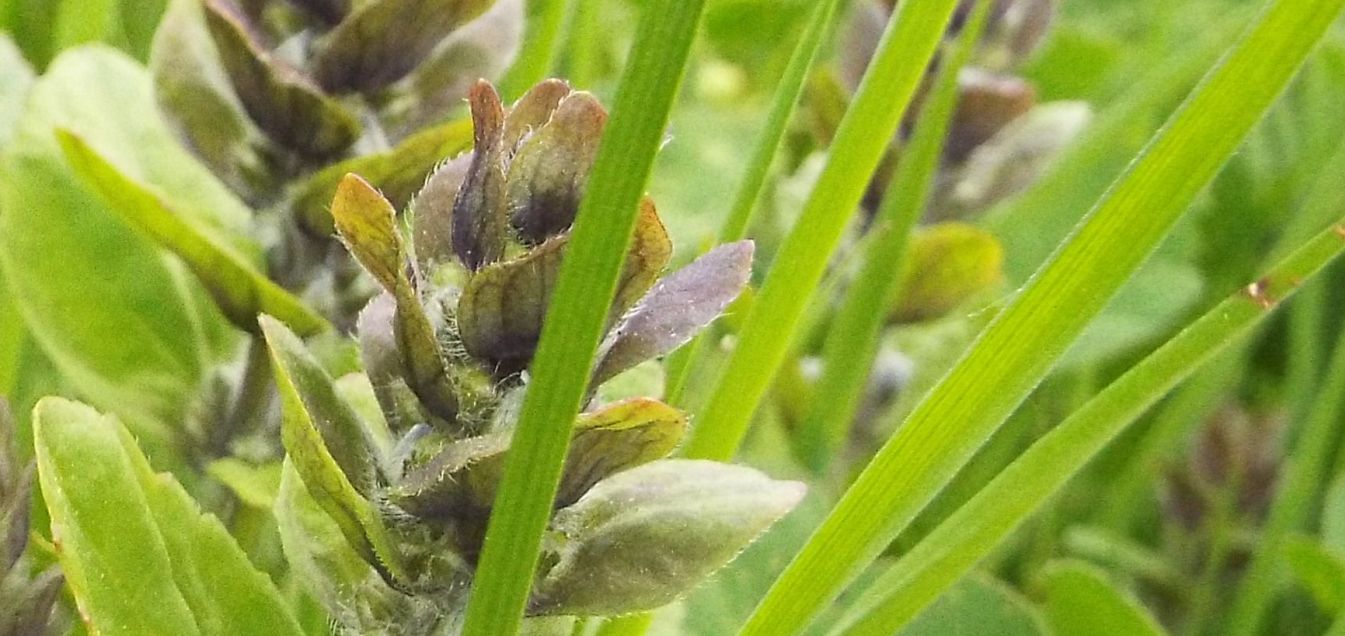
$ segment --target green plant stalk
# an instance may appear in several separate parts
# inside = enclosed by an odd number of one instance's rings
[[[917,406],[894,436],[884,445],[767,594],[741,633],[776,636],[800,631],[859,574],[954,475],[963,464],[1041,380],[1076,337],[1153,250],[1279,94],[1339,12],[1345,0],[1284,0],[1272,3],[1222,63],[1213,70],[1064,244],[984,331],[964,357]],[[743,336],[738,357],[753,363],[756,374],[773,368],[751,358],[752,332]],[[772,307],[767,288],[758,307]],[[745,387],[726,381],[723,388],[745,391]],[[716,422],[707,417],[702,429]],[[791,262],[781,258],[786,273]]]
[[[1228,297],[1132,368],[1032,446],[874,582],[870,589],[876,591],[857,603],[835,632],[849,634],[891,634],[946,589],[1058,492],[1097,454],[1146,410],[1205,363],[1257,325],[1302,282],[1345,250],[1345,224],[1319,234],[1275,267],[1257,283]]]
[[[500,82],[500,93],[508,99],[518,98],[528,89],[552,73],[563,41],[561,36],[568,12],[567,5],[586,0],[527,0],[524,42],[515,60]]]
[[[814,64],[826,33],[838,14],[837,7],[841,0],[822,0],[815,8],[804,31],[796,45],[775,92],[771,108],[736,193],[733,204],[720,229],[718,239],[721,244],[744,239],[753,213],[757,208],[771,169],[797,105],[810,69]],[[668,396],[671,403],[678,404],[692,370],[701,368],[708,353],[708,344],[714,337],[712,332],[697,335],[692,342],[682,348],[683,353],[670,357],[668,364]]]
[[[788,352],[795,330],[847,225],[934,52],[957,2],[950,0],[900,3],[853,101],[838,129],[829,158],[794,228],[783,243],[743,329],[739,341],[725,371],[685,448],[688,457],[726,460],[733,456],[759,403]]]
[[[574,420],[580,407],[636,219],[636,213],[674,100],[684,76],[687,58],[702,14],[705,0],[656,0],[645,7],[633,48],[590,178],[589,187],[571,233],[570,247],[563,261],[531,371],[532,375],[488,526],[467,613],[464,633],[468,636],[514,635],[518,629],[539,557],[540,541],[551,511]]]
[[[973,54],[986,24],[989,2],[981,1],[958,37],[947,65],[941,68],[937,82],[921,111],[911,141],[903,148],[894,177],[880,206],[872,232],[877,235],[865,252],[859,272],[845,294],[823,346],[823,370],[798,433],[805,462],[815,473],[821,473],[849,434],[850,427],[862,399],[890,309],[901,291],[910,237],[928,202],[958,97],[958,74]]]
[[[598,78],[599,70],[599,45],[602,41],[601,24],[599,18],[601,0],[572,0],[571,25],[565,52],[568,57],[568,78],[574,85],[586,89],[592,89]]]
[[[1245,571],[1224,625],[1227,634],[1239,636],[1257,633],[1281,580],[1283,572],[1279,555],[1285,539],[1305,524],[1316,502],[1316,489],[1329,478],[1332,443],[1336,427],[1345,411],[1345,330],[1337,341],[1315,405],[1298,435],[1273,500],[1250,563]],[[1345,231],[1336,226],[1343,236]]]

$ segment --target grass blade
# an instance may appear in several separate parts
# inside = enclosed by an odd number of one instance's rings
[[[741,633],[745,634],[793,634],[808,624],[917,514],[1040,381],[1075,338],[1151,252],[1280,93],[1339,12],[1344,0],[1284,0],[1270,4],[1252,29],[1179,110],[1065,243],[988,327],[950,373],[928,394],[877,454],[770,591]],[[745,334],[742,349],[751,343]]]
[[[501,83],[500,93],[510,99],[520,96],[535,84],[545,79],[553,70],[560,50],[561,34],[565,24],[569,6],[585,0],[526,0],[525,36],[522,41],[523,45]]]
[[[1345,237],[1340,228],[1324,231],[1275,267],[1261,281],[1225,299],[1118,379],[1022,454],[997,477],[888,570],[869,588],[880,592],[861,601],[838,632],[849,634],[893,633],[966,572],[1046,502],[1135,419],[1214,356],[1267,317],[1296,287],[1345,250]]]
[[[570,435],[570,426],[555,426],[559,422],[572,422],[578,411],[636,219],[636,214],[670,110],[684,74],[686,59],[699,22],[705,0],[659,0],[646,5],[637,37],[589,183],[589,189],[576,220],[531,371],[531,387],[525,399],[488,529],[467,613],[464,633],[470,636],[503,635],[517,632],[538,558],[540,539],[550,513]]]
[[[949,63],[940,70],[937,82],[921,112],[910,141],[903,149],[894,178],[881,205],[871,233],[875,235],[864,254],[862,266],[843,299],[825,341],[823,351],[824,367],[799,430],[799,445],[809,466],[820,473],[845,439],[861,400],[890,308],[900,290],[910,235],[925,210],[958,98],[958,76],[976,48],[985,26],[989,2],[981,1],[959,36]]]
[[[772,106],[730,210],[719,232],[719,243],[727,243],[743,239],[750,224],[752,214],[757,208],[769,174],[797,105],[809,72],[815,61],[825,34],[838,14],[837,8],[841,0],[824,0],[815,8],[804,33],[796,45],[775,93]],[[685,385],[693,370],[700,368],[707,353],[707,342],[714,336],[703,332],[668,361],[667,395],[670,402],[680,404]]]
[[[795,330],[820,279],[878,163],[939,42],[957,2],[950,0],[931,0],[927,2],[906,2],[898,5],[872,63],[834,139],[831,154],[795,226],[783,244],[742,331],[737,348],[686,447],[686,455],[697,458],[730,459],[738,447],[755,410],[788,351]]]

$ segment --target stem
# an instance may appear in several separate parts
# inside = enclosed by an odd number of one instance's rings
[[[489,523],[467,611],[464,632],[465,636],[497,636],[513,634],[518,630],[540,554],[541,539],[550,515],[571,433],[571,424],[579,411],[636,221],[636,214],[682,78],[705,0],[656,0],[646,5],[634,46],[588,184],[547,313],[536,356],[530,368],[532,374]]]
[[[859,408],[890,310],[901,291],[911,233],[926,208],[958,97],[958,75],[973,53],[986,24],[990,1],[977,2],[975,12],[958,37],[951,60],[940,70],[936,85],[921,113],[910,143],[904,148],[893,179],[880,206],[873,231],[877,235],[865,253],[862,267],[839,307],[823,348],[824,369],[801,426],[799,443],[806,465],[820,475],[846,439]]]
[[[273,393],[268,349],[261,337],[249,336],[244,366],[240,382],[229,411],[210,432],[209,447],[212,458],[229,456],[229,444],[264,412],[271,400]]]
[[[876,54],[834,140],[829,158],[798,220],[777,255],[722,378],[687,443],[686,453],[688,457],[725,460],[733,456],[745,435],[748,424],[774,376],[787,355],[793,335],[839,241],[912,96],[938,44],[957,3],[952,0],[931,0],[899,3]]]

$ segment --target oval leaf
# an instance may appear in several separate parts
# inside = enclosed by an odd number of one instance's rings
[[[600,482],[573,505],[558,512],[551,523],[552,540],[547,557],[555,563],[539,581],[529,605],[529,614],[612,615],[652,609],[672,601],[728,562],[773,523],[792,509],[805,494],[802,483],[775,481],[750,468],[699,460],[662,460],[622,472]]]
[[[310,335],[329,328],[328,323],[294,296],[264,276],[226,244],[212,237],[209,232],[193,226],[188,217],[171,208],[161,195],[123,173],[74,134],[64,130],[57,130],[57,138],[72,168],[89,185],[93,187],[125,222],[182,259],[205,287],[224,314],[239,328],[257,333],[256,316],[260,313],[272,314],[302,335]]]
[[[243,633],[300,634],[299,626],[270,580],[253,568],[223,526],[201,510],[170,474],[155,474],[129,434],[114,417],[101,415],[89,407],[57,398],[45,398],[34,411],[34,431],[40,478],[62,564],[83,616],[97,633],[138,635],[235,634]]]
[[[622,320],[605,349],[593,377],[592,384],[597,385],[646,360],[669,352],[687,342],[701,329],[718,317],[741,292],[750,277],[753,248],[752,241],[741,241],[715,248],[689,265],[661,280]]]

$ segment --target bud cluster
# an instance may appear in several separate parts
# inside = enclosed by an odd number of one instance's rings
[[[519,37],[523,2],[514,0],[176,0],[157,33],[151,63],[161,107],[182,133],[190,147],[247,201],[255,205],[270,204],[289,194],[291,184],[341,160],[387,151],[439,119],[457,104],[457,97],[478,77],[495,75],[508,65]],[[407,166],[422,175],[428,165]]]
[[[491,85],[482,81],[469,92],[476,146],[436,170],[411,204],[408,237],[391,203],[365,181],[351,174],[341,182],[331,208],[338,234],[382,290],[361,313],[357,327],[366,376],[334,382],[283,324],[262,317],[284,403],[283,437],[293,472],[345,544],[378,575],[343,584],[339,567],[317,568],[318,594],[343,624],[362,633],[398,626],[397,634],[439,631],[459,618],[500,480],[542,325],[607,115],[594,97],[554,80],[537,85],[507,110]],[[686,414],[651,397],[634,397],[603,403],[593,396],[604,381],[679,346],[723,312],[748,281],[752,243],[726,244],[664,278],[672,247],[651,199],[644,199],[609,316],[609,328],[591,373],[588,405],[575,422],[555,422],[573,431],[529,607],[531,616],[613,615],[651,609],[672,601],[726,562],[800,500],[801,484],[773,481],[755,470],[713,462],[669,459],[689,423]],[[319,552],[310,515],[306,530],[284,534],[290,555]],[[361,386],[378,408],[360,410],[349,387]],[[281,506],[303,507],[295,498]]]

